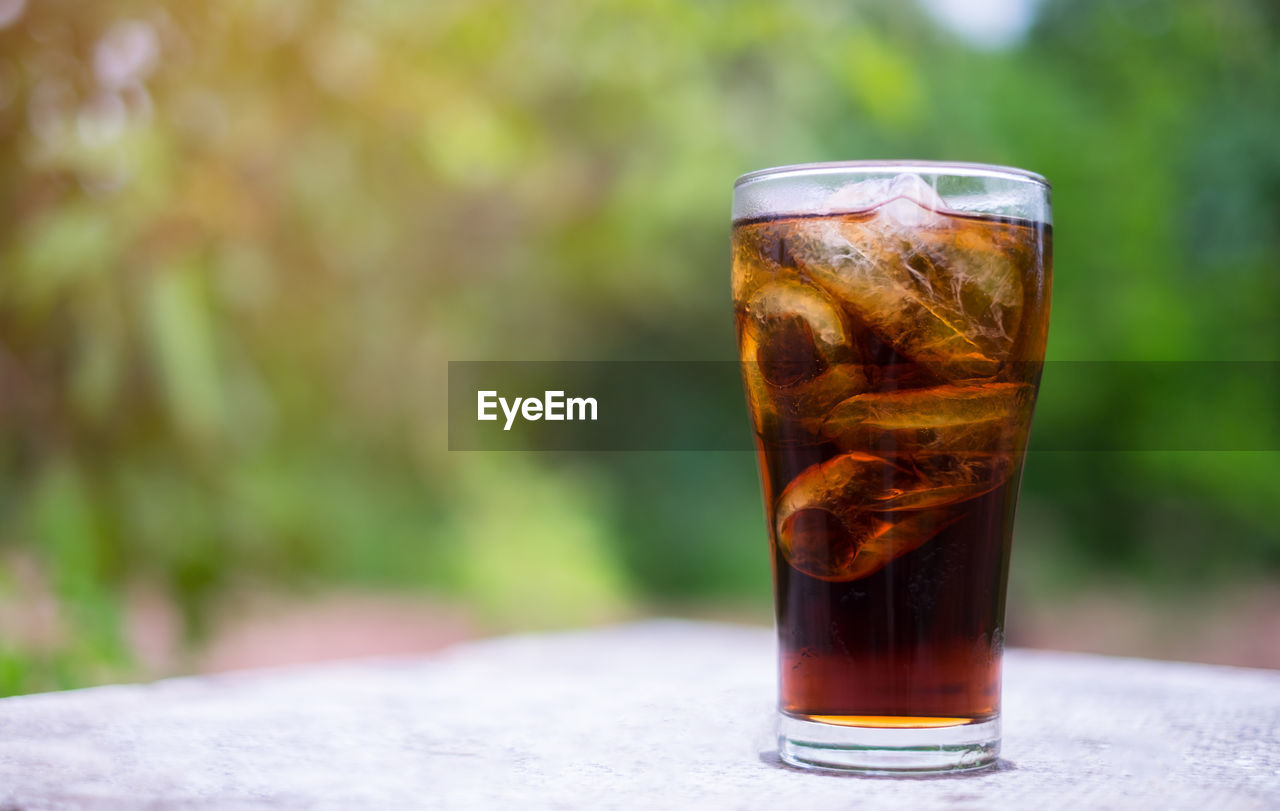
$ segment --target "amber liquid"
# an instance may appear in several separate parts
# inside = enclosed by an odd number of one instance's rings
[[[935,252],[925,265],[907,247],[876,245],[880,232],[858,230],[870,216],[865,213],[756,220],[734,224],[735,300],[744,365],[757,362],[765,375],[748,381],[772,548],[779,652],[780,710],[791,715],[838,724],[879,727],[940,727],[985,721],[998,715],[1006,583],[1022,456],[1047,328],[1049,226],[1014,221],[954,215],[932,225],[935,243],[962,246],[965,252]],[[915,468],[912,436],[946,440],[945,431],[867,435],[864,446],[824,434],[821,413],[846,394],[941,390],[957,384],[969,391],[998,384],[1026,386],[1031,399],[1007,417],[996,451],[1009,461],[991,486],[957,502],[907,513],[867,513],[826,503],[825,521],[805,528],[806,545],[846,557],[858,541],[845,536],[845,525],[857,527],[860,515],[938,517],[927,540],[895,552],[870,574],[833,566],[831,574],[811,563],[792,565],[779,540],[778,510],[788,486],[844,453],[881,454],[895,465],[879,482],[885,492],[920,487],[903,470]],[[877,302],[851,301],[849,292],[823,281],[831,275],[818,267],[824,248],[804,226],[815,221],[837,222],[858,250],[905,251],[901,260],[915,276],[969,273],[964,267],[944,268],[947,259],[987,266],[973,244],[1001,253],[998,266],[1018,276],[1017,323],[1006,339],[983,345],[993,367],[954,373],[910,354],[924,343],[892,333],[900,316],[871,312]],[[763,321],[761,301],[775,280],[818,290],[820,308],[809,307],[808,317]],[[795,380],[818,380],[834,366],[833,355],[867,370],[858,387],[839,394],[797,395]],[[838,330],[821,330],[812,313],[824,311],[826,301],[838,312]],[[991,307],[965,291],[956,307]],[[1014,323],[1006,291],[1006,303],[1000,328]],[[924,318],[939,310],[922,297]],[[858,491],[855,496],[873,503],[879,494]]]

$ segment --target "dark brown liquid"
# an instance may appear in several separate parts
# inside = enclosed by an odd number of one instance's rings
[[[1048,226],[966,216],[938,216],[922,229],[920,242],[877,227],[873,212],[749,221],[734,225],[735,299],[748,393],[756,428],[774,566],[782,711],[818,720],[864,726],[939,726],[987,720],[999,712],[1005,586],[1022,457],[1047,330]]]
[[[998,712],[1004,597],[1017,479],[967,504],[962,518],[917,549],[893,560],[877,573],[849,582],[826,582],[791,568],[773,544],[782,709],[792,714],[810,716],[917,717],[984,719]],[[777,482],[789,482],[788,471],[800,471],[824,455],[822,448],[794,448],[772,454],[778,472],[766,474],[765,492],[778,492]]]

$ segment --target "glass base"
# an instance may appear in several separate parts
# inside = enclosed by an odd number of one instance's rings
[[[948,773],[986,768],[995,764],[999,755],[1001,727],[999,716],[985,722],[969,723],[959,719],[915,719],[920,725],[912,724],[912,719],[862,719],[866,725],[860,725],[854,718],[843,718],[839,724],[779,713],[777,727],[778,756],[783,761],[796,767],[888,775]]]

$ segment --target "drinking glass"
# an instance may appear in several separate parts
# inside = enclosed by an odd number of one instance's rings
[[[1000,690],[1006,584],[1017,494],[1046,343],[1051,269],[1050,185],[1034,173],[999,166],[912,161],[815,164],[761,170],[737,179],[733,205],[733,293],[742,372],[755,435],[772,552],[779,659],[778,756],[792,765],[876,772],[936,772],[980,768],[996,762],[1000,743]]]

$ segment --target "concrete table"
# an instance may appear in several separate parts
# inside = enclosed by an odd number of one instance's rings
[[[664,620],[576,633],[522,636],[468,643],[422,659],[362,661],[11,698],[0,702],[0,809],[153,809],[672,808],[1037,808],[1280,808],[1280,672],[1016,650],[1006,655],[1004,759],[994,771],[941,778],[881,778],[811,773],[784,767],[768,751],[773,695],[773,635],[761,629]]]

